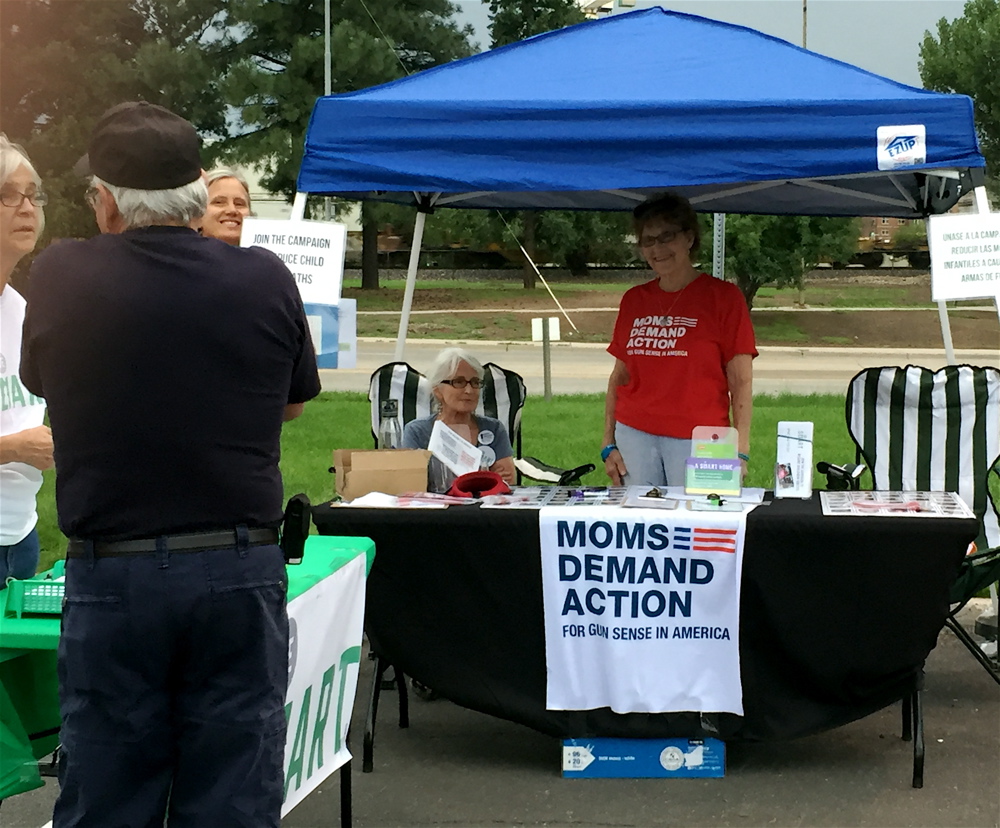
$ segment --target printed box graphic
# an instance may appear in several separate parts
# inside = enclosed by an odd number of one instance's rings
[[[725,776],[725,743],[715,738],[695,739],[678,738],[655,739],[588,738],[586,739],[564,739],[562,774],[564,778],[720,778]]]

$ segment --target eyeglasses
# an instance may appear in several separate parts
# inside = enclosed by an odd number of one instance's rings
[[[463,377],[458,377],[453,379],[449,379],[441,380],[442,384],[446,384],[458,390],[464,389],[467,385],[471,386],[474,390],[479,390],[482,386],[482,381],[478,378],[473,378],[468,380]]]
[[[48,202],[48,195],[44,192],[39,190],[29,193],[24,193],[11,189],[0,190],[0,203],[7,207],[16,209],[21,207],[26,198],[34,207],[44,207]]]
[[[681,230],[667,230],[656,236],[645,236],[641,237],[639,243],[642,248],[650,248],[659,243],[664,245],[669,244],[675,240],[683,231]]]

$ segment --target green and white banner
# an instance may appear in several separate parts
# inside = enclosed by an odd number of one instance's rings
[[[285,796],[281,816],[286,815],[331,774],[351,758],[346,741],[358,680],[364,613],[366,557],[360,553],[343,566],[291,601],[288,606],[290,633],[289,685],[285,708],[288,721],[285,755]]]

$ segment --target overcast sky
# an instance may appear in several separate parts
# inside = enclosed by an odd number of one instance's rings
[[[807,45],[810,50],[847,62],[897,81],[918,87],[922,86],[918,70],[919,48],[926,30],[936,32],[937,21],[942,18],[953,19],[962,15],[965,0],[807,0]],[[651,2],[647,0],[635,0],[635,9],[659,5],[671,10],[689,13],[750,27],[800,45],[802,37],[802,0],[680,0],[676,2]],[[488,6],[478,0],[458,0],[463,20],[474,26],[481,49],[489,47]]]

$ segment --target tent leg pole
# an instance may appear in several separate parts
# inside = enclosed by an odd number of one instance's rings
[[[301,192],[297,192],[294,198],[289,219],[298,221],[303,220],[305,216],[305,212],[307,193]]]
[[[413,297],[424,228],[427,214],[422,211],[418,211],[416,216],[408,268],[407,279],[400,319],[396,345],[394,357],[395,361],[402,361],[403,357]]]
[[[977,214],[986,214],[991,212],[991,208],[987,192],[985,186],[981,185],[974,188],[974,200]],[[1000,294],[994,300],[999,319],[1000,317]],[[994,615],[997,613],[997,599],[995,591],[993,592]]]
[[[950,326],[950,322],[948,317],[946,303],[943,301],[937,301],[942,336],[946,355],[947,364],[952,366],[956,364]]]

